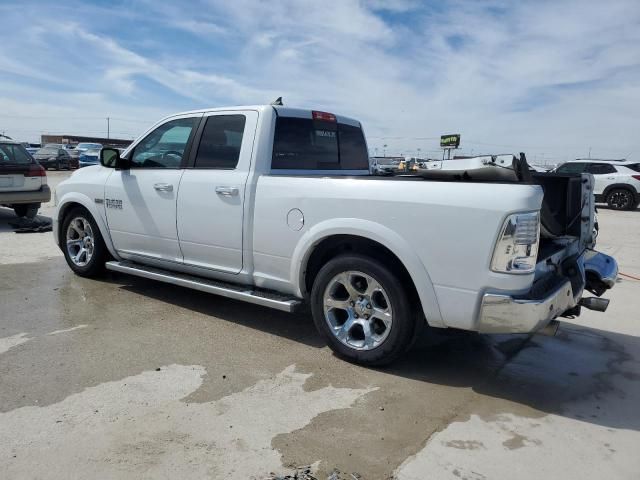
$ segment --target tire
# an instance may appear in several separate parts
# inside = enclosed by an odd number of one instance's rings
[[[76,207],[65,215],[60,233],[60,243],[68,265],[77,275],[85,277],[96,277],[103,273],[109,254],[99,229],[94,219],[84,207]],[[69,241],[76,241],[70,245]],[[88,236],[90,240],[85,240]]]
[[[606,201],[609,207],[615,210],[632,210],[636,204],[634,196],[632,192],[628,190],[620,188],[616,188],[611,190],[606,197]]]
[[[420,309],[413,308],[406,286],[394,272],[376,260],[360,255],[351,254],[337,256],[328,262],[318,273],[314,281],[310,297],[312,314],[317,329],[326,340],[330,348],[339,356],[356,363],[371,366],[379,366],[391,363],[410,347],[423,320]],[[350,290],[344,285],[350,283]]]
[[[14,211],[18,217],[24,217],[32,219],[35,218],[40,207],[40,204],[21,204],[13,206]]]

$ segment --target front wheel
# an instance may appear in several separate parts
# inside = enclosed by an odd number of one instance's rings
[[[635,204],[635,200],[633,195],[631,191],[624,189],[612,189],[607,195],[606,200],[609,207],[616,210],[629,210],[633,208]]]
[[[85,208],[79,207],[70,211],[63,219],[61,234],[61,242],[65,258],[70,268],[78,275],[88,277],[95,277],[102,273],[108,256],[108,251],[96,222]]]
[[[412,306],[407,292],[410,287],[402,282],[394,272],[374,259],[359,255],[341,255],[329,261],[319,272],[313,284],[311,295],[311,307],[315,324],[320,333],[325,337],[330,347],[336,354],[354,362],[369,365],[382,365],[390,363],[407,350],[413,339],[422,318]]]

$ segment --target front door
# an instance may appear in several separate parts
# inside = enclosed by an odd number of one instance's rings
[[[241,272],[243,265],[243,228],[245,188],[250,168],[254,138],[258,115],[256,111],[236,111],[205,114],[201,138],[191,164],[182,177],[178,199],[178,235],[185,264],[235,274]]]
[[[126,258],[130,256],[155,259],[181,263],[183,260],[178,241],[176,223],[176,202],[180,180],[184,172],[184,166],[200,115],[175,118],[162,124],[137,143],[127,156],[130,161],[130,168],[125,170],[115,170],[106,181],[104,203],[111,236],[116,250]]]

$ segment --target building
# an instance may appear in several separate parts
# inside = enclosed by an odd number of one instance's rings
[[[75,145],[79,143],[99,143],[105,146],[120,148],[124,148],[130,145],[134,140],[129,140],[110,138],[91,137],[85,136],[63,135],[41,135],[41,144],[44,145],[49,143],[60,144],[66,144]]]

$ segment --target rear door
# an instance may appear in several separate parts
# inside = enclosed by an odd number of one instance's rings
[[[176,223],[176,202],[179,185],[201,114],[175,117],[157,127],[133,147],[127,156],[131,164],[130,169],[113,171],[105,185],[104,203],[110,232],[116,250],[124,256],[132,256],[178,263],[183,261],[178,241]]]
[[[616,169],[613,165],[606,163],[591,163],[587,165],[586,172],[591,173],[594,177],[595,182],[594,193],[599,195],[603,193],[607,186],[616,183],[626,183],[620,176]]]
[[[27,173],[34,162],[23,146],[16,144],[4,143],[0,143],[0,192],[34,191],[40,189],[42,185],[41,177],[28,177]]]
[[[257,111],[231,111],[206,114],[201,125],[197,147],[192,150],[190,164],[182,178],[178,195],[177,214],[178,235],[185,264],[235,274],[239,273],[243,266],[243,226],[245,195],[245,188],[251,164],[253,144],[258,117]]]

